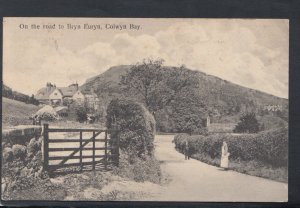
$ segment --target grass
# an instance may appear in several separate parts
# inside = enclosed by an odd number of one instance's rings
[[[30,116],[35,113],[40,109],[40,108],[41,107],[30,104],[26,104],[26,103],[2,97],[2,126],[3,128],[12,126],[23,125],[31,125],[33,121],[29,119]],[[52,126],[57,126],[69,128],[83,128],[87,127],[92,128],[104,128],[105,125],[102,123],[88,124],[84,123],[80,123],[76,121],[69,121],[63,118],[62,120],[48,122],[44,121],[41,122],[45,123],[49,123]]]
[[[283,182],[287,183],[288,181],[288,171],[287,167],[271,167],[273,166],[263,164],[253,160],[254,161],[247,161],[235,160],[231,159],[229,163],[229,169],[242,173],[250,175],[269,179],[281,182]],[[207,155],[197,153],[190,156],[193,158],[211,165],[218,167],[220,166],[220,159],[218,158],[214,158],[214,159]]]
[[[62,176],[57,176],[51,179],[50,178],[42,179],[36,179],[24,177],[22,180],[22,185],[9,192],[3,193],[2,199],[7,200],[54,200],[67,201],[71,200],[82,201],[86,201],[90,200],[97,201],[118,201],[139,200],[148,195],[151,188],[158,186],[153,183],[140,183],[135,180],[128,177],[121,177],[113,172],[95,171],[89,172],[73,173]],[[144,174],[141,168],[140,171],[135,173],[139,175],[144,175]]]
[[[160,184],[162,176],[159,161],[154,158],[155,157],[150,157],[148,156],[143,159],[137,158],[139,157],[134,157],[128,158],[128,156],[124,155],[124,154],[120,156],[119,165],[119,167],[116,167],[113,171],[114,174],[137,182],[142,182],[149,181],[153,183]]]
[[[5,200],[63,200],[66,194],[66,191],[61,186],[54,184],[53,185],[48,177],[44,178],[25,177],[17,176],[15,180],[6,191],[2,193],[2,199]]]
[[[5,129],[5,127],[20,125],[28,125],[32,124],[32,121],[28,119],[30,116],[39,110],[39,107],[31,104],[27,104],[22,102],[2,97],[2,125]]]

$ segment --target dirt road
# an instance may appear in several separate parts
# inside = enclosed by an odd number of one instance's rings
[[[171,180],[157,196],[148,200],[163,201],[244,201],[250,201],[269,202],[274,201],[278,202],[287,201],[288,195],[288,185],[285,183],[281,183],[269,180],[243,174],[232,171],[224,171],[217,167],[211,166],[193,159],[189,160],[184,160],[184,156],[176,151],[172,142],[174,136],[170,135],[157,135],[155,139],[156,151],[156,157],[162,164],[161,166],[164,174],[169,176]]]

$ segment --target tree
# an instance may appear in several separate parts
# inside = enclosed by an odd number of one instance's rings
[[[76,111],[77,121],[81,123],[82,123],[87,120],[87,109],[83,106],[77,106]]]
[[[238,133],[256,133],[258,132],[260,128],[260,124],[258,122],[256,118],[255,113],[251,112],[252,113],[247,113],[241,116],[240,119],[239,123],[238,123],[233,131],[233,132]]]
[[[124,75],[121,77],[121,81],[120,83],[125,94],[129,96],[134,95],[134,98],[145,105],[148,110],[152,113],[157,120],[156,126],[159,131],[178,132],[184,132],[193,133],[200,132],[203,127],[203,122],[202,118],[205,106],[205,102],[203,98],[199,96],[199,80],[196,71],[188,70],[185,66],[175,67],[169,67],[163,66],[163,60],[161,59],[156,60],[148,59],[135,65]]]
[[[113,147],[118,143],[121,150],[131,157],[137,156],[141,158],[146,155],[152,155],[154,148],[155,122],[152,114],[141,104],[131,100],[119,99],[113,99],[108,106],[107,111],[107,115],[106,124],[107,128],[112,129],[117,129],[117,131],[112,131],[110,143]]]
[[[171,103],[171,107],[173,111],[170,116],[170,120],[172,120],[174,124],[174,128],[172,128],[178,132],[193,134],[191,133],[201,134],[206,133],[205,123],[206,113],[207,112],[206,107],[202,100],[197,96],[196,97],[197,90],[187,90],[178,94],[178,95],[175,99],[175,101]]]
[[[190,86],[197,86],[197,80],[194,75],[194,72],[185,68],[185,66],[168,68],[162,66],[164,61],[161,59],[156,60],[148,59],[142,62],[135,65],[129,70],[127,74],[121,77],[121,82],[120,82],[123,87],[125,92],[129,92],[137,96],[145,105],[149,111],[153,114],[157,111],[162,109],[173,101],[180,91]]]
[[[163,78],[160,73],[162,66],[163,60],[154,60],[148,59],[150,60],[143,60],[143,63],[138,63],[131,68],[127,74],[121,77],[121,84],[124,88],[125,91],[130,92],[135,95],[139,96],[149,110],[153,112],[156,106],[151,106],[151,97],[158,88],[158,85],[162,84]]]

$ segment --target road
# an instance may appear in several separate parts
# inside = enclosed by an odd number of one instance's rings
[[[163,190],[156,196],[148,200],[163,201],[229,201],[243,202],[247,201],[256,202],[280,202],[287,201],[288,197],[288,186],[286,183],[282,183],[270,180],[243,174],[232,171],[224,171],[217,167],[209,165],[193,159],[185,160],[183,155],[176,151],[172,142],[174,136],[170,135],[157,135],[155,139],[156,150],[155,151],[155,156],[161,163],[163,174],[168,176],[170,178],[170,182],[166,184]]]

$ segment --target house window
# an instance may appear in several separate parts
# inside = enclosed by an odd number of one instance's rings
[[[54,93],[54,95],[57,95],[57,93]]]

